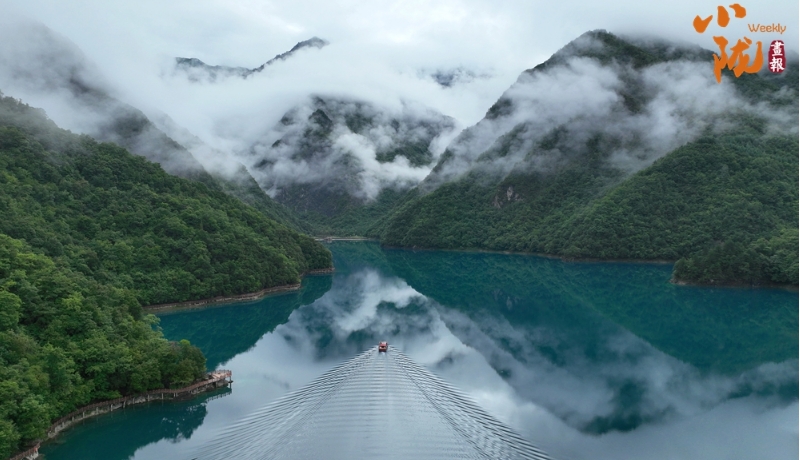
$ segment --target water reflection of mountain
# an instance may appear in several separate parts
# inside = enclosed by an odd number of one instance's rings
[[[160,325],[165,336],[172,340],[187,339],[202,350],[207,359],[207,368],[213,369],[237,355],[249,349],[265,334],[272,331],[278,325],[286,322],[290,314],[300,306],[312,303],[326,293],[331,287],[332,277],[328,275],[304,277],[301,290],[267,297],[258,301],[229,306],[211,307],[198,310],[188,314],[160,314]]]
[[[385,250],[375,243],[336,242],[331,245],[337,270],[333,277],[308,278],[304,293],[272,297],[257,303],[162,317],[163,328],[169,337],[185,335],[207,353],[210,368],[252,347],[263,334],[284,323],[276,332],[295,348],[311,350],[316,361],[343,361],[382,340],[414,346],[451,335],[474,350],[523,398],[542,407],[585,433],[625,431],[678,414],[689,414],[701,407],[713,407],[730,398],[756,394],[785,396],[785,400],[796,401],[797,360],[764,370],[763,363],[793,360],[797,342],[796,299],[788,292],[773,290],[718,289],[681,287],[669,284],[670,265],[575,263],[530,256],[482,253]],[[459,365],[459,352],[455,350],[437,364],[439,373]],[[696,392],[699,387],[713,387],[708,391]]]
[[[603,323],[586,312],[594,311],[637,335],[664,352],[702,370],[734,374],[767,362],[779,362],[796,357],[798,341],[797,294],[780,290],[707,288],[676,286],[669,283],[671,265],[607,263],[565,263],[559,260],[529,256],[481,253],[385,250],[386,258],[393,271],[418,291],[444,305],[472,315],[482,312],[500,314],[514,325],[552,325],[565,332],[572,331],[580,335],[587,352],[591,354],[596,336],[585,336],[587,331],[597,330],[586,322]]]
[[[372,270],[376,270],[385,276],[394,275],[392,268],[386,256],[385,252],[377,242],[365,241],[367,242],[355,241],[337,241],[327,246],[332,251],[334,264],[337,274],[349,274],[367,268]]]
[[[477,350],[520,396],[539,404],[575,428],[588,433],[631,430],[643,424],[693,412],[699,406],[712,407],[727,399],[755,394],[776,395],[785,401],[797,400],[797,302],[794,294],[776,290],[715,289],[675,286],[668,283],[671,266],[612,263],[570,263],[539,257],[502,254],[385,250],[391,270],[419,292],[443,305],[441,314],[450,331],[464,343]],[[715,389],[693,395],[697,386],[711,386]],[[652,346],[680,361],[660,356]],[[770,367],[769,362],[784,363]]]
[[[48,453],[57,451],[57,457],[61,460],[121,460],[133,458],[135,451],[146,445],[165,439],[175,442],[184,439],[189,439],[203,422],[207,414],[206,406],[208,401],[231,393],[231,388],[224,388],[201,397],[186,401],[176,402],[152,403],[141,406],[136,406],[91,419],[70,430],[51,443],[44,446],[40,451],[47,458]],[[70,449],[57,448],[61,443],[69,443]],[[152,410],[155,405],[160,405],[159,410]],[[103,440],[98,443],[91,440]]]

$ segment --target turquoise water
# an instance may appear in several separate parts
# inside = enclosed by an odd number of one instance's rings
[[[575,459],[701,458],[705,459],[798,458],[798,294],[778,289],[731,289],[676,286],[669,283],[671,265],[607,263],[576,263],[524,255],[380,249],[375,243],[331,243],[337,270],[334,275],[306,277],[301,291],[274,296],[257,302],[162,314],[161,327],[169,339],[187,338],[206,353],[209,367],[233,370],[233,389],[183,402],[143,406],[99,417],[65,433],[42,450],[47,459],[176,459],[234,422],[384,339],[464,392],[486,410],[556,457]]]

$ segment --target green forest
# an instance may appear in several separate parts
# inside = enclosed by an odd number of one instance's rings
[[[152,327],[158,321],[153,315],[144,315],[134,290],[98,281],[70,268],[63,262],[37,252],[23,241],[0,234],[0,402],[0,457],[7,457],[27,443],[43,437],[52,420],[91,402],[158,388],[185,385],[202,376],[206,369],[206,360],[199,349],[184,340],[179,343],[169,342]]]
[[[707,130],[700,137],[666,154],[650,166],[633,174],[614,166],[610,158],[622,138],[600,131],[586,133],[586,141],[574,142],[565,124],[556,127],[529,146],[526,158],[561,151],[559,167],[539,168],[521,163],[500,176],[481,166],[481,162],[510,155],[511,147],[536,120],[521,121],[478,157],[474,167],[460,177],[435,183],[437,172],[455,157],[452,150],[446,150],[427,180],[437,186],[413,190],[381,219],[371,222],[366,233],[389,246],[453,249],[484,249],[549,254],[567,258],[614,260],[624,259],[676,261],[673,277],[676,282],[707,284],[798,285],[798,143],[796,133],[780,133],[768,126],[767,117],[743,110],[734,110],[719,116],[720,128]],[[604,45],[588,48],[572,42],[540,65],[524,73],[532,75],[563,64],[576,54],[609,65],[629,64],[636,70],[682,58],[705,63],[712,53],[701,49],[680,51],[665,45],[628,42],[602,30],[585,34]],[[798,65],[793,62],[784,74],[746,74],[732,80],[737,97],[768,110],[787,109],[797,117]],[[627,113],[640,113],[647,104],[648,90],[632,75],[617,91]],[[504,95],[487,113],[484,122],[511,115],[515,101]],[[473,128],[469,128],[459,137],[469,139]]]
[[[309,237],[291,230],[238,200],[205,184],[168,175],[159,166],[110,143],[98,143],[86,136],[77,136],[60,130],[46,120],[33,118],[35,123],[0,126],[0,170],[0,232],[25,241],[48,256],[60,258],[74,270],[101,281],[134,290],[139,301],[147,305],[250,292],[273,286],[297,283],[301,275],[308,270],[331,267],[330,251]],[[34,110],[10,98],[3,98],[3,109],[31,116]]]
[[[796,284],[798,269],[798,176],[797,138],[785,136],[763,136],[756,133],[730,134],[705,137],[682,147],[613,187],[614,171],[604,170],[601,158],[575,164],[557,173],[507,177],[498,186],[487,186],[472,177],[443,185],[431,193],[406,202],[387,221],[372,228],[385,245],[452,249],[471,248],[554,254],[570,258],[676,260],[675,280],[711,284]],[[511,202],[499,208],[492,205],[494,198],[510,188],[527,199]]]
[[[159,333],[157,317],[142,313],[144,305],[250,292],[273,286],[298,282],[305,271],[331,267],[331,252],[310,237],[297,233],[226,193],[220,187],[167,175],[160,167],[113,144],[103,143],[59,129],[43,112],[14,99],[0,96],[0,402],[0,457],[7,456],[44,435],[50,421],[88,403],[157,388],[183,386],[204,375],[207,361],[199,349],[185,340],[170,343]]]

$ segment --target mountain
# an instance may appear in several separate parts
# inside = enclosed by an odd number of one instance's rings
[[[306,233],[312,232],[312,228],[297,217],[294,213],[284,206],[270,198],[260,187],[248,170],[241,162],[222,151],[210,147],[199,138],[186,129],[174,122],[168,115],[161,113],[151,116],[152,123],[159,129],[177,142],[194,156],[200,156],[211,164],[208,175],[201,181],[208,186],[222,191],[253,207],[268,217],[289,227],[294,230]]]
[[[250,292],[278,285],[296,283],[305,271],[331,267],[331,254],[317,242],[286,227],[220,190],[192,181],[169,175],[158,165],[133,155],[115,144],[101,143],[60,129],[41,112],[14,99],[3,97],[0,101],[0,126],[3,130],[0,155],[4,173],[0,188],[3,205],[0,209],[0,233],[23,240],[49,257],[57,258],[83,274],[134,289],[141,304],[174,302]]]
[[[784,74],[746,74],[737,79],[727,72],[721,85],[713,79],[711,51],[661,41],[623,38],[601,30],[582,35],[542,64],[524,72],[476,125],[465,130],[448,146],[433,171],[386,218],[369,231],[387,245],[458,249],[472,248],[534,252],[572,257],[610,259],[676,260],[676,280],[715,283],[797,283],[797,154],[798,92],[796,60]],[[735,260],[746,266],[730,267]]]
[[[116,143],[161,165],[169,173],[193,179],[203,179],[207,174],[203,167],[188,151],[155,127],[141,111],[111,96],[112,90],[94,66],[73,43],[40,24],[32,23],[23,23],[14,25],[1,32],[8,45],[0,48],[0,86],[6,93],[54,107],[52,115],[71,129],[88,134],[98,140]]]
[[[450,88],[457,85],[471,82],[476,79],[486,78],[490,75],[484,74],[479,74],[471,70],[461,67],[455,67],[457,68],[439,69],[432,71],[421,71],[419,75],[428,77],[444,88]]]
[[[246,165],[261,186],[278,202],[288,207],[319,234],[363,234],[371,223],[381,218],[406,191],[418,183],[429,173],[437,158],[435,144],[440,137],[452,132],[455,126],[454,120],[430,109],[408,105],[397,111],[363,101],[325,96],[313,96],[288,112],[249,149]]]
[[[255,68],[250,69],[242,67],[236,67],[209,65],[196,58],[187,58],[179,57],[175,58],[175,72],[185,74],[186,78],[193,82],[209,82],[211,83],[231,77],[247,78],[256,73],[263,71],[265,67],[280,61],[286,60],[302,49],[309,48],[315,48],[320,49],[330,44],[325,40],[316,37],[299,42],[288,51],[277,55],[263,64]]]
[[[185,385],[204,375],[206,359],[189,341],[169,342],[153,326],[158,320],[143,313],[141,305],[251,292],[267,287],[298,282],[304,271],[331,267],[331,253],[311,238],[288,229],[227,194],[196,181],[169,175],[160,166],[111,143],[99,143],[90,137],[59,129],[42,111],[0,94],[0,394],[0,456],[6,457],[29,442],[43,437],[51,421],[85,404],[157,388]]]
[[[269,217],[282,222],[296,230],[310,231],[285,208],[272,200],[263,192],[243,165],[230,168],[236,162],[229,154],[212,149],[162,112],[151,119],[140,110],[113,97],[113,90],[77,46],[39,23],[20,23],[0,31],[0,37],[9,38],[5,43],[23,45],[0,47],[0,89],[11,91],[20,98],[36,100],[57,112],[56,121],[66,124],[70,129],[87,134],[98,140],[117,144],[160,165],[167,173],[201,182],[209,187],[223,191],[254,207]],[[213,162],[210,173],[197,158]],[[304,43],[315,46],[313,39]],[[288,57],[290,52],[275,58]]]

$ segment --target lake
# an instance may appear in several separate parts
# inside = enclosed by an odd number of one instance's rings
[[[798,459],[798,293],[784,290],[677,286],[669,283],[671,264],[569,262],[527,255],[386,249],[373,242],[337,242],[330,244],[336,268],[334,275],[307,276],[300,291],[273,296],[254,302],[161,314],[160,326],[168,339],[188,339],[206,353],[209,367],[233,370],[233,386],[189,401],[156,403],[97,417],[74,428],[40,449],[48,460],[179,459],[231,423],[311,381],[328,370],[384,340],[459,389],[490,413],[557,459]]]

